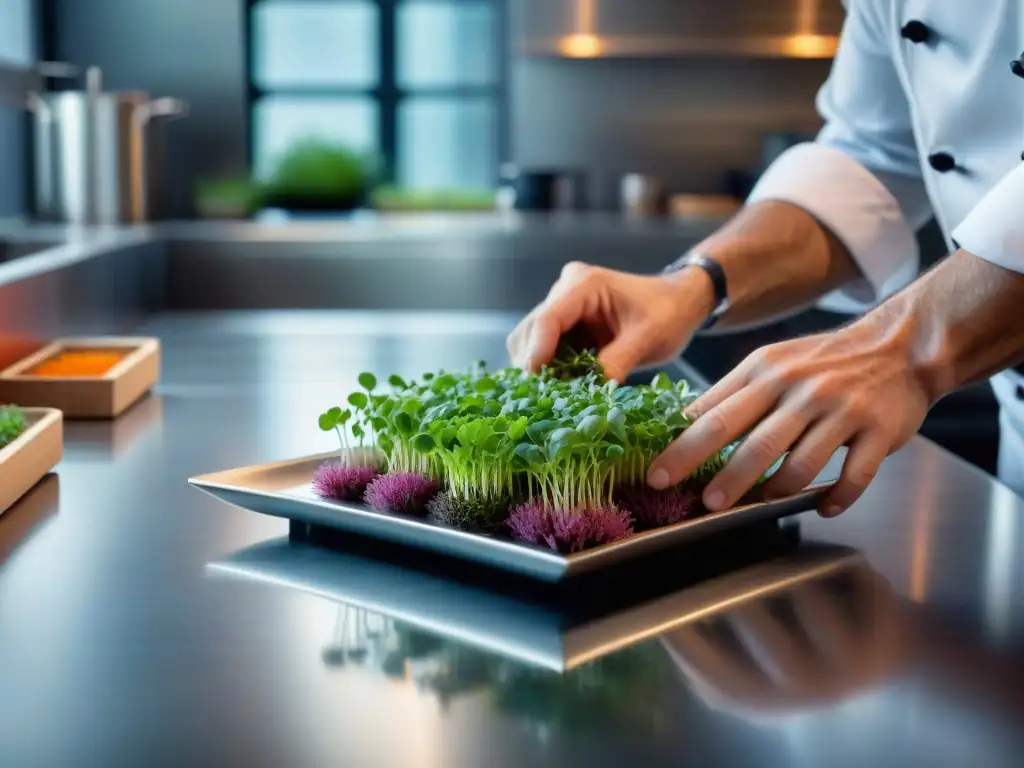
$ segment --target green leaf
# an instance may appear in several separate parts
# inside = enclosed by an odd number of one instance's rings
[[[624,455],[625,450],[621,445],[611,444],[613,445],[608,445],[605,451],[606,458],[618,458]]]
[[[447,390],[452,388],[457,384],[457,380],[450,374],[444,374],[433,379],[431,387],[435,392]]]
[[[494,390],[498,387],[492,378],[483,377],[474,382],[474,390],[478,393],[486,393]]]
[[[336,420],[340,420],[342,412],[342,408],[336,406],[331,408],[327,412],[330,416]]]
[[[547,443],[549,457],[553,459],[563,455],[575,445],[579,439],[577,433],[571,428],[560,428],[555,430],[549,435]]]
[[[526,429],[526,433],[534,442],[539,443],[543,442],[549,433],[558,427],[557,422],[549,420],[542,420],[528,425]]]
[[[345,425],[352,417],[352,410],[346,409],[341,412],[338,418],[338,424],[341,426]]]
[[[401,406],[401,411],[410,415],[410,416],[414,416],[421,412],[423,408],[421,401],[410,399],[403,402]]]
[[[436,441],[432,435],[425,433],[420,433],[413,438],[412,444],[414,449],[420,453],[429,454],[436,448]]]
[[[546,462],[544,454],[538,447],[531,444],[520,444],[515,447],[513,454],[523,460],[528,467],[534,467],[543,466]]]
[[[425,373],[422,377],[425,382],[429,382],[433,380],[436,376],[432,373]]]
[[[357,409],[361,409],[365,408],[368,402],[367,395],[361,392],[353,392],[348,397],[348,402]]]
[[[409,436],[413,431],[413,424],[412,417],[404,411],[400,411],[393,415],[393,422],[395,427],[400,434],[404,436]]]
[[[334,429],[337,424],[337,420],[333,418],[329,411],[319,415],[318,422],[319,428],[323,431],[330,431]]]
[[[403,389],[405,389],[407,386],[404,380],[400,377],[396,375],[391,375],[388,380],[389,384],[393,387]]]
[[[360,425],[357,424],[352,427],[352,433],[355,437],[360,439],[364,437],[365,433],[363,429]]]
[[[606,430],[606,421],[604,417],[598,414],[593,414],[584,418],[577,427],[577,431],[589,440],[596,441],[602,437]]]
[[[521,417],[509,425],[507,433],[510,439],[518,441],[519,440],[526,435],[528,427],[528,419],[525,417]]]
[[[663,372],[659,372],[653,379],[651,383],[651,387],[656,390],[674,390],[674,386],[673,383],[667,374]]]
[[[377,387],[377,379],[372,373],[364,372],[359,374],[358,379],[359,384],[366,390],[371,391]]]
[[[371,419],[371,422],[375,430],[380,431],[386,430],[388,426],[387,421],[382,417],[376,416]]]

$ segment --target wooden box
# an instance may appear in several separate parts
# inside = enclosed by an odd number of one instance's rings
[[[62,459],[63,421],[61,412],[51,408],[22,408],[28,426],[24,432],[10,444],[0,450],[0,515],[9,508],[23,496]]]
[[[55,408],[63,412],[65,418],[115,418],[137,401],[152,388],[159,378],[160,360],[160,344],[155,338],[97,337],[58,340],[0,372],[0,403],[14,403],[23,407],[40,407]],[[37,375],[33,373],[40,365],[57,357],[65,351],[115,351],[123,354],[122,358],[102,375],[69,376]]]

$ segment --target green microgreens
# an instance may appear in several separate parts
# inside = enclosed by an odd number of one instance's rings
[[[0,448],[4,448],[15,440],[23,433],[27,426],[23,413],[20,408],[14,405],[0,406]]]
[[[489,372],[481,362],[465,373],[440,372],[423,375],[420,383],[389,377],[390,394],[375,394],[377,378],[365,373],[358,377],[363,390],[348,396],[351,410],[334,407],[320,415],[320,428],[337,431],[345,450],[356,440],[361,448],[367,435],[385,457],[389,472],[416,472],[438,478],[453,501],[480,504],[523,498],[557,509],[575,510],[609,505],[617,485],[642,483],[652,460],[690,424],[681,411],[694,399],[685,381],[674,383],[662,372],[646,386],[621,386],[604,378],[590,353],[563,359],[572,369],[584,362],[588,369],[580,375],[566,378],[568,368],[546,368],[536,376],[511,367]],[[690,479],[706,480],[724,466],[729,450],[724,450],[700,467]]]

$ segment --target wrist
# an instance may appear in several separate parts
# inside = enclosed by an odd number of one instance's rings
[[[882,343],[903,361],[909,374],[925,394],[929,403],[933,404],[956,388],[956,369],[953,351],[947,334],[943,332],[942,323],[936,323],[929,313],[920,311],[921,305],[910,291],[896,297],[857,321],[854,325],[869,324],[878,329]]]
[[[662,275],[659,279],[669,286],[674,294],[678,297],[677,306],[686,311],[687,315],[695,318],[698,326],[709,318],[716,308],[718,303],[714,284],[711,278],[703,269],[693,266],[687,266],[678,271]]]

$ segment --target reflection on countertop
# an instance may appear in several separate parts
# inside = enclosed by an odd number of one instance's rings
[[[57,474],[52,472],[44,477],[20,499],[5,512],[0,513],[0,571],[8,559],[51,517],[57,514],[60,501],[60,482]]]
[[[107,461],[117,459],[127,454],[141,441],[158,438],[162,428],[163,398],[159,395],[149,392],[116,419],[96,419],[64,420],[64,454],[76,460],[100,460]]]

